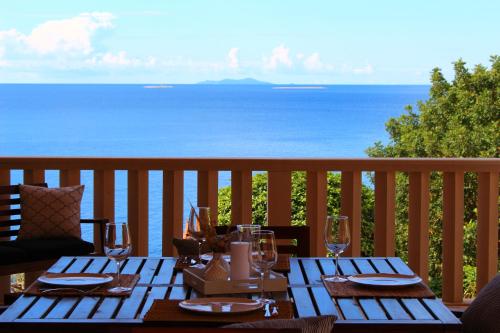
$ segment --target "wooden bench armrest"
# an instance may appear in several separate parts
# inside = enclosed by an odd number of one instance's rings
[[[82,224],[93,224],[98,226],[99,232],[99,238],[100,242],[99,247],[97,253],[102,254],[104,254],[105,232],[106,223],[110,223],[108,219],[81,219],[80,222]]]

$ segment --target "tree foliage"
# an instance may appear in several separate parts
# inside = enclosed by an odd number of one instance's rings
[[[500,115],[500,57],[492,56],[490,69],[478,64],[471,72],[461,59],[454,63],[455,78],[450,82],[445,79],[440,69],[432,70],[429,100],[418,102],[418,110],[414,111],[411,106],[406,106],[406,114],[396,118],[391,118],[386,124],[386,129],[390,136],[390,141],[386,146],[379,142],[367,150],[369,156],[376,157],[499,157],[500,137],[499,125]],[[477,176],[472,173],[465,173],[464,203],[465,207],[464,238],[464,289],[466,297],[472,297],[475,293],[476,231],[477,212],[476,208],[477,194]],[[442,232],[442,175],[433,172],[430,183],[431,191],[430,216],[430,268],[431,286],[436,290],[440,290],[441,282]],[[407,208],[407,197],[408,179],[406,174],[399,174],[397,181],[397,208],[398,240],[397,244],[398,254],[406,258],[406,237],[402,239],[401,232],[407,229],[408,221]]]
[[[363,185],[362,190],[362,242],[361,246],[362,254],[367,256],[373,255],[373,232],[374,210],[374,194],[372,189]],[[292,225],[305,225],[306,221],[306,172],[292,172]],[[267,224],[267,173],[260,173],[253,176],[252,185],[253,198],[252,207],[252,215],[253,223],[263,225]],[[327,205],[329,214],[340,214],[340,174],[327,173]],[[219,224],[227,225],[231,223],[231,189],[229,186],[219,189],[219,203],[218,207],[219,211]]]

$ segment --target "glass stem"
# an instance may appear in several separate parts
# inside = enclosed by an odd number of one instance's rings
[[[261,301],[262,301],[266,299],[265,294],[264,285],[264,281],[265,271],[263,270],[260,275],[261,275],[261,293],[260,297]]]
[[[339,254],[335,254],[335,278],[336,280],[340,279],[340,276],[338,266]]]
[[[198,260],[197,258],[198,263],[202,264],[200,263],[202,263],[201,256],[201,252],[202,242],[199,241],[198,244]]]
[[[117,265],[117,287],[121,287],[120,278],[121,263],[122,262],[118,260],[116,261]]]

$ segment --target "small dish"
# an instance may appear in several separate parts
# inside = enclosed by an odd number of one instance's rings
[[[378,274],[363,274],[355,275],[347,277],[349,281],[360,284],[369,286],[386,287],[400,287],[414,285],[419,283],[423,280],[419,276],[415,275],[393,274],[380,273]]]
[[[93,286],[105,284],[113,281],[113,277],[106,274],[79,273],[46,273],[38,278],[37,280],[42,283],[51,285],[62,286]]]
[[[221,297],[214,297],[212,298],[203,298],[180,301],[179,306],[184,309],[196,312],[219,314],[226,314],[250,312],[260,309],[264,306],[260,301],[243,298]]]

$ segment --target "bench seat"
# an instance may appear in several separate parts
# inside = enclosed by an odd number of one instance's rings
[[[94,252],[94,245],[78,238],[59,238],[57,239],[40,239],[18,240],[2,242],[0,244],[0,265],[38,260],[57,259],[62,256],[75,256],[88,255]]]

